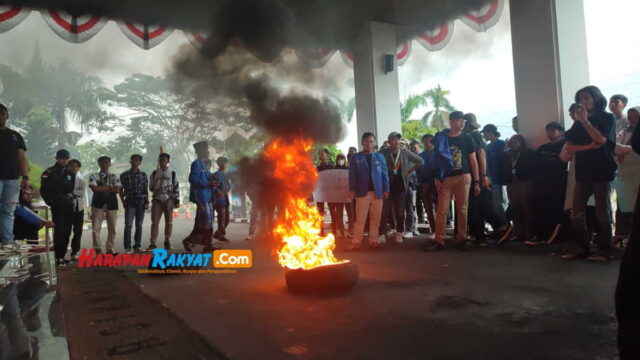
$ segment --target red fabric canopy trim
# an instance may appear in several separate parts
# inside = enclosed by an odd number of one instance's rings
[[[173,31],[173,29],[156,25],[151,25],[122,21],[118,21],[117,23],[122,32],[135,44],[141,48],[147,50],[156,46],[166,39]]]
[[[411,53],[411,40],[410,40],[398,46],[396,56],[397,65],[399,66],[403,66],[405,64],[409,57]]]
[[[13,28],[23,21],[26,17],[30,14],[31,10],[20,6],[14,6],[0,5],[0,33],[5,32]]]
[[[64,40],[74,43],[83,43],[95,36],[107,23],[108,19],[93,15],[88,15],[74,16],[62,11],[50,9],[41,12],[44,20],[53,31]]]
[[[497,24],[502,14],[504,7],[504,0],[494,0],[489,3],[485,4],[482,8],[468,13],[462,16],[460,20],[476,31],[483,32]]]
[[[208,36],[207,34],[200,32],[195,32],[183,31],[183,32],[185,36],[188,40],[196,49],[201,50],[207,40]]]
[[[454,24],[453,20],[443,24],[435,29],[427,31],[416,38],[417,41],[426,49],[430,51],[437,51],[441,50],[448,44],[452,37],[454,30]]]

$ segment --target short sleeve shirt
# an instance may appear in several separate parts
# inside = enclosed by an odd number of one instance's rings
[[[588,121],[608,140],[602,147],[595,149],[577,152],[575,156],[576,176],[576,180],[582,182],[606,182],[613,181],[617,167],[615,161],[614,155],[615,145],[615,120],[612,114],[602,112],[589,117]],[[588,145],[593,141],[582,124],[576,121],[572,126],[565,134],[566,140],[577,145]]]
[[[26,150],[24,139],[18,132],[10,129],[0,130],[0,154],[3,154],[0,157],[0,180],[15,180],[19,178],[20,174],[20,170],[18,154],[18,149]]]
[[[118,210],[118,203],[116,193],[99,192],[95,192],[92,199],[92,207],[102,208],[106,206],[108,210]],[[92,174],[89,178],[89,186],[121,186],[120,178],[116,174],[99,172]]]
[[[476,145],[469,134],[462,134],[456,137],[448,137],[449,147],[452,157],[453,166],[451,171],[448,175],[448,177],[461,175],[470,173],[469,154],[475,153],[476,149]]]

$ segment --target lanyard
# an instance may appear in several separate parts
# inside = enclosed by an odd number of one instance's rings
[[[512,160],[512,169],[515,169],[517,163],[521,153],[522,152],[518,152],[515,157],[516,158]]]
[[[400,147],[400,150],[399,148],[396,156],[394,160],[393,158],[393,154],[392,153],[390,154],[392,158],[394,165],[394,170],[398,170],[399,169],[399,165],[400,155],[402,150]]]

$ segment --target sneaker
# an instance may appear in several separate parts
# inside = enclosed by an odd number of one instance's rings
[[[123,253],[127,254],[131,254],[134,252],[130,249],[125,249],[125,252]]]
[[[381,244],[382,244],[386,243],[387,239],[385,235],[382,235],[378,236],[377,242]]]
[[[148,252],[155,250],[158,247],[155,245],[151,244],[151,246],[150,244],[146,250]]]
[[[103,252],[101,248],[96,248],[94,249],[95,251],[94,255],[95,253],[95,255],[99,255],[103,254]]]
[[[165,242],[164,245],[164,249],[169,251],[172,250],[173,250],[173,248],[170,242]]]
[[[396,233],[395,238],[395,243],[400,244],[402,244],[404,242],[403,238],[403,234],[401,233]]]
[[[56,259],[56,266],[61,267],[65,267],[69,262],[69,261],[62,258],[60,259]]]
[[[215,239],[219,239],[221,235],[220,234],[217,230],[213,235],[214,240]]]
[[[253,235],[249,235],[243,240],[247,241],[251,241],[253,239]]]
[[[423,244],[422,249],[425,252],[431,252],[442,251],[444,248],[444,244],[441,243],[437,241],[428,241]]]
[[[137,254],[137,253],[141,253],[142,251],[143,250],[139,247],[134,247],[133,250],[133,252]]]
[[[77,253],[72,253],[70,259],[72,260],[70,261],[77,262],[79,259],[79,255],[78,257]]]
[[[116,256],[114,255],[118,255],[118,252],[117,252],[113,250],[107,250],[106,254],[110,254]]]
[[[414,238],[413,237],[413,233],[411,232],[405,232],[402,237],[406,239]]]
[[[412,235],[415,236],[420,236],[420,232],[417,230],[413,230]]]
[[[395,236],[396,232],[395,230],[391,230],[389,231],[385,234],[387,237],[391,237]]]

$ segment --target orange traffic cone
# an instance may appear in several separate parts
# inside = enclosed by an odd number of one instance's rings
[[[186,205],[186,210],[184,218],[187,219],[191,219],[191,209],[190,211],[191,206],[190,205]]]
[[[179,213],[177,208],[174,208],[173,217],[175,219],[179,218]]]

